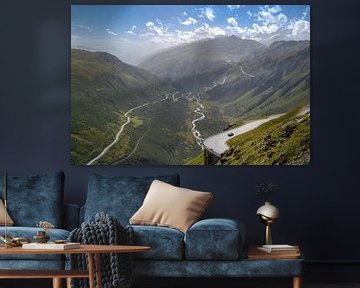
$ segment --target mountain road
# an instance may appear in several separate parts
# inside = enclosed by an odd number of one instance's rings
[[[269,117],[253,121],[239,127],[231,129],[226,131],[209,137],[204,140],[204,145],[207,150],[215,152],[218,155],[222,155],[225,151],[229,149],[229,146],[225,143],[230,139],[234,137],[252,130],[269,121],[277,118],[285,114],[277,114],[269,116]]]

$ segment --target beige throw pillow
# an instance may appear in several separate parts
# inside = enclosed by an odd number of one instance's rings
[[[0,198],[0,226],[4,226],[5,224],[5,207],[3,202]],[[10,226],[14,225],[14,223],[12,219],[11,218],[7,212],[7,225]]]
[[[183,188],[176,187],[158,180],[154,180],[151,185],[142,205],[130,220],[130,224],[137,225],[165,226],[177,229],[185,233],[191,225],[199,219],[213,198],[212,194],[208,192],[201,192]]]

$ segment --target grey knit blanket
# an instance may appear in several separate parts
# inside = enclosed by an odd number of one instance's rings
[[[96,214],[94,222],[89,223],[83,222],[80,228],[76,228],[70,233],[69,240],[72,242],[79,242],[83,244],[112,245],[133,245],[133,230],[131,227],[125,228],[120,225],[115,218],[103,212]],[[104,288],[127,288],[132,287],[134,283],[133,266],[133,257],[132,253],[110,253],[108,254],[101,254],[101,264],[102,286]],[[72,254],[68,256],[70,263],[70,268],[77,270],[86,270],[88,261],[87,256],[82,254]],[[74,288],[89,288],[88,279],[73,279],[71,287]]]

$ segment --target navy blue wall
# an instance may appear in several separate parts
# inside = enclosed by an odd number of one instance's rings
[[[95,167],[73,167],[70,162],[70,1],[60,0],[16,0],[0,2],[0,171],[7,169],[10,175],[23,175],[63,168],[66,174],[65,201],[80,204],[85,201],[88,175],[93,172],[115,175],[148,175],[177,172],[181,175],[182,186],[214,192],[216,198],[206,215],[210,216],[238,218],[246,224],[250,242],[259,243],[262,238],[263,227],[256,218],[256,210],[262,203],[252,190],[254,181],[261,179],[270,180],[280,185],[280,190],[274,201],[281,211],[282,217],[273,229],[275,241],[283,243],[300,243],[309,260],[360,260],[359,240],[358,207],[360,203],[359,191],[359,125],[358,116],[360,95],[359,90],[359,5],[358,1],[313,1],[311,9],[312,40],[312,80],[311,84],[312,118],[312,154],[311,165],[306,167]],[[280,4],[299,3],[299,1],[265,1]],[[229,3],[224,0],[212,3]]]

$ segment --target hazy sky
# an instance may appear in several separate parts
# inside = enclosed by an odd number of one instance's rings
[[[72,48],[78,48],[93,51],[103,51],[111,53],[123,61],[132,64],[137,64],[141,59],[157,50],[180,44],[187,43],[207,38],[235,35],[245,39],[252,39],[267,45],[279,40],[310,40],[310,5],[277,5],[273,6],[263,5],[121,5],[72,5],[71,40]]]

